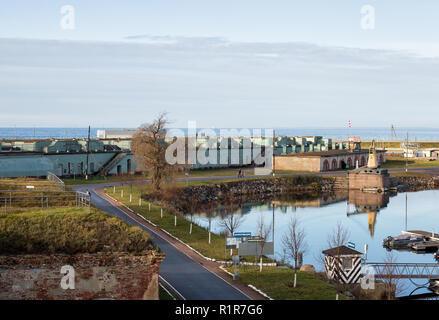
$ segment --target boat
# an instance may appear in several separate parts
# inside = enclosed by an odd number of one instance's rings
[[[407,234],[403,234],[394,237],[390,236],[386,237],[383,241],[383,247],[385,247],[391,249],[404,249],[409,248],[409,245],[424,241],[424,237]]]

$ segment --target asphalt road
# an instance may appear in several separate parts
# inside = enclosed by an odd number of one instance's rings
[[[177,249],[166,240],[161,237],[145,226],[139,223],[126,214],[121,210],[97,194],[93,189],[119,185],[121,183],[107,183],[105,184],[71,186],[74,190],[85,192],[86,190],[90,191],[93,205],[100,209],[118,217],[131,224],[139,227],[147,231],[151,236],[154,242],[166,255],[166,257],[161,264],[159,270],[160,276],[178,292],[184,299],[191,300],[249,300],[250,298],[242,292],[237,289],[215,274],[211,272],[195,261]]]

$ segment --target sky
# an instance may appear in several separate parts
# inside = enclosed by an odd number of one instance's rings
[[[268,1],[226,0],[88,1],[84,0],[48,1],[15,0],[0,2],[0,126],[84,127],[88,125],[103,127],[134,127],[153,120],[160,112],[167,111],[173,127],[185,127],[190,120],[196,120],[198,127],[345,127],[350,119],[353,127],[388,127],[392,124],[407,127],[437,127],[439,88],[439,1],[351,0]],[[370,8],[374,8],[374,25],[365,25],[365,16],[370,17]]]

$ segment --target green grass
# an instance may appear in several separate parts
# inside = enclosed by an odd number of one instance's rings
[[[417,160],[413,159],[409,159],[407,162],[408,162],[408,168],[420,168],[435,167],[439,167],[439,161]],[[386,161],[381,167],[387,169],[395,169],[404,168],[406,167],[406,160],[404,159],[393,159],[389,157],[388,157]]]
[[[106,177],[100,176],[89,176],[87,181],[84,177],[80,176],[74,178],[64,178],[62,179],[66,185],[80,185],[100,183],[123,182],[141,181],[149,179],[149,177],[144,175],[137,175],[123,175],[119,176],[115,175],[111,175]],[[239,169],[224,168],[226,169],[203,169],[191,170],[188,177],[211,177],[232,176],[236,176]],[[245,176],[253,176],[253,169],[243,169],[245,172]],[[183,172],[179,172],[173,178],[186,178],[186,176]]]
[[[116,187],[114,193],[112,188],[107,188],[106,192],[115,199],[121,202],[134,211],[170,233],[195,249],[205,256],[219,260],[231,260],[230,250],[225,250],[225,237],[217,234],[211,233],[211,243],[208,242],[209,234],[207,230],[195,224],[192,225],[192,234],[189,233],[190,229],[190,215],[185,218],[177,216],[177,226],[174,225],[175,215],[163,209],[163,218],[161,218],[160,207],[151,203],[151,211],[149,211],[148,202],[142,200],[141,206],[139,206],[139,199],[140,193],[144,194],[150,190],[150,185],[143,185],[141,186],[133,186],[132,191],[132,203],[129,202],[130,192],[131,188],[127,186],[120,187]],[[274,262],[270,259],[264,258],[264,262]],[[254,258],[248,257],[249,261],[253,261]],[[120,192],[123,190],[123,198]]]
[[[87,181],[84,177],[68,178],[62,178],[63,182],[67,185],[84,185],[89,184],[106,183],[121,182],[125,182],[140,181],[148,179],[148,178],[142,175],[123,175],[119,176],[115,175],[111,175],[106,177],[100,176],[89,176]]]
[[[418,144],[419,144],[420,148],[438,148],[439,146],[439,142],[429,141],[425,141],[423,142],[414,142]],[[400,148],[401,144],[401,142],[405,142],[406,141],[402,141],[400,142],[384,142],[384,147],[387,148]],[[369,141],[364,141],[366,142],[361,142],[361,147],[367,149],[365,148],[370,148],[371,142]],[[376,141],[376,145],[379,149],[383,147],[383,142]],[[412,142],[414,141],[409,141]]]
[[[298,271],[297,278],[296,288],[293,287],[294,273],[293,269],[286,269],[270,267],[264,269],[260,273],[258,268],[249,266],[241,266],[239,269],[239,281],[245,284],[251,284],[259,289],[275,300],[335,300],[337,292],[335,286],[324,281],[314,274]],[[339,299],[342,300],[348,299],[339,293]],[[228,271],[233,272],[233,268],[228,268]]]
[[[71,208],[65,209],[36,210],[4,215],[0,215],[0,254],[44,254],[63,253],[67,254],[84,253],[96,253],[101,251],[114,252],[126,252],[134,254],[141,254],[154,248],[148,234],[139,228],[131,226],[116,217],[111,216],[94,208],[90,214],[88,208]]]

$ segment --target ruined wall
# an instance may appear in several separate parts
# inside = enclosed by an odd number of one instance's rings
[[[110,253],[63,255],[59,254],[53,255],[0,255],[0,299],[4,300],[19,299],[37,299],[52,300],[65,299],[69,300],[86,299],[135,299],[158,300],[158,280],[159,265],[164,256],[152,250],[147,255],[139,256],[133,256],[123,253]],[[67,275],[67,272],[61,273],[61,268],[66,265],[73,266],[74,272],[74,289],[62,287],[62,282],[69,284],[66,278],[73,274],[71,270]]]

